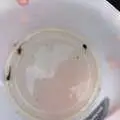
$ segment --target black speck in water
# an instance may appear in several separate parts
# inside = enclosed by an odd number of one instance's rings
[[[20,46],[17,50],[18,55],[21,55],[22,51],[22,47]]]
[[[86,51],[87,49],[87,45],[85,44],[83,44],[83,47]]]
[[[9,71],[7,76],[6,79],[8,82],[11,78],[11,67],[9,67]]]

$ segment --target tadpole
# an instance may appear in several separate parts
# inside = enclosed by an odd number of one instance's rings
[[[11,78],[11,65],[9,68],[8,74],[6,78],[6,79],[8,82]]]
[[[85,44],[83,44],[83,47],[86,51],[87,49],[87,45]]]
[[[22,51],[22,47],[20,46],[17,50],[18,55],[21,55]]]

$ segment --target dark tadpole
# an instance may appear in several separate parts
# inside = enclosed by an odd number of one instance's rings
[[[87,45],[85,44],[83,44],[83,47],[86,51],[87,49]]]
[[[11,65],[9,68],[8,75],[7,74],[6,79],[8,82],[11,78]]]
[[[22,53],[22,47],[20,46],[17,50],[18,55],[21,55]]]

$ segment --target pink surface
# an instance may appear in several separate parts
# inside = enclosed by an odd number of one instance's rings
[[[120,120],[120,110],[117,111],[112,115],[105,120]]]

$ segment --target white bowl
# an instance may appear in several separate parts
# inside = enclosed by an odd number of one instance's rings
[[[120,58],[119,51],[119,45],[120,41],[119,40],[120,26],[119,15],[118,11],[113,8],[109,3],[101,0],[99,1],[79,0],[69,0],[71,1],[65,0],[56,0],[47,1],[49,0],[40,1],[38,0],[30,1],[28,5],[22,6],[16,2],[11,0],[1,0],[0,9],[0,50],[0,57],[1,55],[0,64],[0,73],[1,81],[0,83],[1,87],[0,96],[1,94],[0,107],[0,112],[0,117],[5,120],[9,119],[13,120],[14,119],[20,119],[20,115],[16,115],[15,111],[10,102],[4,86],[5,79],[4,78],[4,69],[10,52],[14,49],[14,45],[19,44],[21,40],[22,40],[28,35],[35,31],[39,31],[39,29],[59,29],[67,31],[78,36],[82,36],[84,39],[84,43],[87,44],[97,60],[100,71],[101,90],[99,96],[92,107],[93,111],[105,97],[109,98],[110,105],[109,109],[109,113],[114,112],[114,108],[117,108],[120,104],[120,100],[119,96],[120,92],[119,85],[120,84],[119,77],[119,67],[120,63],[119,62]],[[6,113],[8,114],[6,117]],[[79,120],[79,115],[78,118]]]

